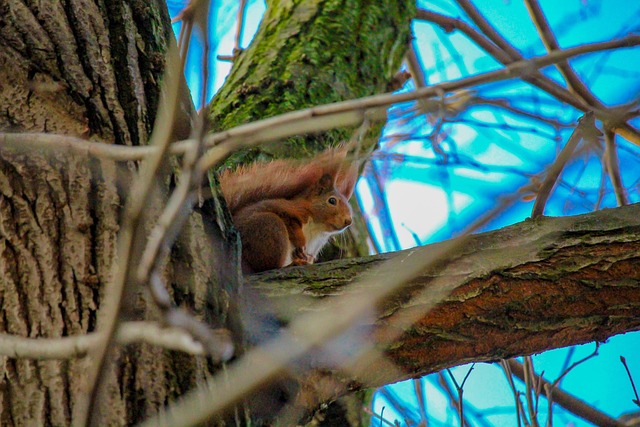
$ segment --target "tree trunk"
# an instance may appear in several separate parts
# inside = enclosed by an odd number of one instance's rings
[[[7,131],[52,132],[126,145],[145,145],[160,98],[160,89],[169,45],[174,43],[165,1],[115,1],[29,2],[0,0],[0,129]],[[27,337],[56,337],[82,334],[93,331],[104,285],[110,280],[124,190],[136,166],[132,163],[119,165],[64,150],[32,150],[27,146],[0,146],[0,331]],[[142,344],[121,349],[110,383],[110,400],[104,403],[104,425],[125,425],[139,422],[178,395],[193,387],[208,371],[206,359],[190,357]],[[0,425],[70,425],[74,405],[82,394],[88,363],[86,358],[56,361],[40,361],[0,357]],[[172,262],[167,272],[177,302],[189,302],[189,307],[201,317],[213,318],[209,286],[212,272],[210,244],[201,219],[194,214],[181,239],[182,257]],[[184,85],[180,123],[187,124],[174,130],[176,138],[188,132],[190,99]],[[146,312],[144,318],[153,318],[154,314]]]
[[[399,68],[410,41],[410,23],[415,13],[415,3],[397,1],[374,3],[357,0],[305,0],[285,1],[273,0],[267,2],[268,6],[259,29],[248,49],[239,55],[224,85],[214,98],[210,106],[210,115],[214,131],[223,130],[259,119],[318,105],[362,97],[388,91],[391,83]],[[257,158],[290,157],[301,157],[349,139],[351,129],[336,129],[320,134],[300,135],[281,142],[263,145],[234,157],[234,161],[252,161]]]

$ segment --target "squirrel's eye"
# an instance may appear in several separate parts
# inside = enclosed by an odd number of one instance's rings
[[[332,205],[336,205],[337,203],[337,199],[335,197],[331,197],[328,199],[328,203]]]

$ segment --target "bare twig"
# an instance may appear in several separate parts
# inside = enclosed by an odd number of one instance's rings
[[[414,43],[412,43],[407,52],[406,56],[406,60],[407,66],[412,77],[416,88],[421,88],[426,86],[426,81],[422,67],[419,61]]]
[[[634,381],[627,364],[626,360],[627,359],[622,356],[620,356],[620,360],[623,365],[625,369],[631,384],[635,397],[636,398],[632,400],[637,406],[640,406],[640,398],[637,391]]]
[[[627,123],[619,124],[614,122],[611,126],[611,129],[617,134],[636,145],[640,147],[640,135],[636,129],[631,127]]]
[[[468,404],[466,405],[465,418],[464,426],[490,427],[494,424],[489,422],[484,417],[491,415],[487,410],[483,408],[479,410]],[[451,406],[457,410],[458,406],[457,398],[453,391],[451,386],[444,375],[442,370],[436,374],[437,380],[433,381],[434,385],[439,386],[451,402]],[[472,418],[473,422],[470,422]]]
[[[454,409],[457,413],[460,420],[460,427],[467,427],[473,425],[467,419],[467,417],[461,409],[463,405],[460,392],[454,393],[453,389],[447,380],[445,374],[441,371],[437,373],[437,383],[441,388],[448,398],[450,407]],[[450,370],[448,368],[447,371],[455,384],[455,380],[451,374]]]
[[[537,29],[541,39],[548,52],[560,49],[560,47],[554,33],[549,24],[537,0],[526,0],[525,3],[533,22]],[[602,107],[602,104],[584,84],[580,78],[566,61],[555,64],[567,83],[570,89],[588,103],[595,106]]]
[[[56,359],[66,359],[86,356],[103,337],[98,333],[90,333],[83,335],[55,338],[30,338],[6,334],[0,334],[0,355],[13,358],[45,360]],[[138,343],[145,343],[162,347],[167,349],[180,351],[194,355],[202,355],[206,354],[201,344],[193,339],[192,335],[179,328],[163,328],[157,322],[141,321],[120,323],[114,339],[121,346]],[[212,333],[224,336],[226,334],[225,330],[217,330]]]
[[[485,35],[497,46],[503,51],[513,60],[518,60],[523,56],[509,43],[503,38],[499,32],[494,29],[486,19],[470,1],[466,0],[456,0],[456,2],[467,14]]]
[[[401,415],[404,421],[405,425],[412,425],[414,421],[418,420],[418,416],[415,411],[413,406],[405,399],[404,399],[391,389],[389,388],[381,388],[378,393],[388,402],[390,406],[396,413]]]
[[[561,173],[565,166],[571,158],[574,151],[581,140],[588,135],[599,132],[595,126],[594,118],[592,114],[588,113],[580,118],[579,123],[574,130],[569,139],[559,154],[554,162],[547,170],[545,178],[540,187],[532,212],[532,218],[536,218],[542,215],[547,201],[550,195],[552,190],[556,184]]]
[[[415,18],[435,23],[441,27],[448,33],[452,32],[457,29],[461,31],[480,47],[500,62],[504,64],[512,62],[512,59],[501,49],[486,37],[478,32],[471,26],[461,19],[451,17],[424,9],[418,8]]]
[[[582,364],[592,358],[596,357],[598,355],[599,345],[600,345],[597,341],[595,345],[594,351],[587,356],[571,364],[570,366],[563,370],[561,374],[552,384],[553,387],[556,387],[565,376],[572,370],[576,367]]]
[[[416,396],[416,400],[418,404],[418,407],[420,415],[420,421],[424,421],[424,424],[428,422],[427,416],[426,403],[426,399],[425,392],[422,385],[422,379],[413,379],[414,391]]]
[[[209,32],[215,34],[215,27],[209,25],[209,20],[208,20],[211,1],[208,1],[206,13],[202,13],[201,17],[198,19],[197,24],[200,29],[203,49],[201,64],[202,78],[202,90],[200,98],[200,111],[203,118],[200,139],[196,145],[202,147],[204,136],[207,130],[206,121],[207,116],[205,107],[206,107],[208,101],[207,99],[209,86],[209,60],[211,48],[209,38]],[[201,150],[199,147],[197,151]]]
[[[193,30],[193,23],[190,21],[183,21],[178,41],[179,52],[180,62],[180,69],[184,71],[186,62]]]
[[[469,0],[455,0],[458,4],[479,28],[481,32],[485,34],[510,60],[509,62],[523,60],[522,54],[499,33]],[[575,97],[572,93],[567,91],[550,79],[537,72],[529,79],[525,78],[525,80],[541,88],[564,102],[566,102],[583,111],[588,111],[589,108],[598,107],[602,108],[603,106],[589,105],[589,103]],[[495,58],[501,61],[502,56]]]
[[[583,82],[567,61],[557,62],[557,67],[571,89],[587,103],[595,108],[602,109],[606,107]],[[528,10],[545,46],[549,52],[560,49],[560,47],[550,26],[537,0],[525,0]],[[630,141],[637,144],[640,137],[637,130],[626,123],[625,122],[610,125],[616,132]],[[618,204],[622,206],[621,200],[623,199],[619,195],[624,193],[616,191],[616,195],[618,200]],[[614,151],[606,161],[618,156]],[[615,173],[609,172],[611,174],[614,187],[616,189],[614,178]]]
[[[293,135],[319,131],[337,127],[357,125],[362,121],[366,110],[373,110],[384,114],[382,108],[394,103],[405,102],[423,98],[437,96],[444,93],[471,87],[479,84],[488,83],[525,75],[530,72],[576,55],[604,49],[610,49],[621,45],[640,44],[640,35],[630,35],[623,39],[581,46],[551,53],[547,55],[513,63],[502,69],[428,87],[407,93],[378,95],[305,109],[249,124],[221,133],[220,138],[226,142],[209,150],[205,157],[202,166],[208,169],[221,161],[233,151],[248,146],[252,146],[261,142],[276,140]],[[594,111],[596,117],[600,116],[606,120],[611,115],[606,111]]]
[[[154,271],[149,280],[149,286],[155,302],[162,314],[162,318],[163,322],[171,327],[180,329],[188,333],[194,339],[204,347],[205,354],[211,357],[214,362],[228,361],[234,354],[234,346],[230,332],[225,329],[213,330],[190,314],[173,306],[173,304],[166,290],[165,285],[158,271]]]
[[[239,3],[237,17],[236,34],[235,32],[234,45],[233,50],[231,55],[218,55],[217,59],[221,61],[228,61],[233,62],[236,58],[242,51],[241,42],[245,21],[246,4],[246,0],[240,0]]]
[[[486,27],[487,31],[495,37],[499,42],[497,45],[491,38],[479,33],[472,27],[461,20],[449,17],[436,13],[428,11],[418,10],[417,17],[438,24],[447,30],[456,29],[460,30],[483,49],[501,63],[506,65],[523,59],[522,55],[512,47],[500,36],[471,4],[468,4],[472,15],[477,19],[481,19],[481,25],[476,24],[482,29]],[[592,108],[586,103],[550,79],[539,73],[535,73],[531,75],[522,77],[524,80],[539,87],[558,99],[569,104],[582,111],[587,111]],[[507,50],[503,49],[501,45],[507,47]]]
[[[615,138],[615,133],[609,129],[605,129],[604,133],[605,137],[605,152],[603,158],[604,164],[612,184],[618,205],[621,206],[629,204],[625,188],[622,183],[620,168],[617,153]]]
[[[552,51],[560,48],[554,33],[549,24],[537,0],[525,0],[525,4],[530,16],[547,51]],[[575,87],[571,80],[575,76],[572,70],[566,62],[556,63],[556,67],[564,78],[568,85],[570,90],[575,91]]]
[[[203,65],[203,81],[201,97],[201,111],[197,139],[184,156],[182,170],[178,183],[152,231],[145,249],[140,260],[136,275],[137,283],[148,284],[154,301],[163,314],[163,319],[168,325],[182,328],[203,344],[208,354],[217,362],[228,360],[233,354],[234,347],[229,335],[222,338],[212,333],[208,327],[189,314],[174,307],[173,303],[166,289],[162,276],[161,268],[180,230],[188,218],[193,206],[205,172],[195,167],[204,150],[204,143],[207,127],[207,114],[204,108],[208,86],[208,56],[210,47],[205,33],[208,28],[208,15],[209,1],[200,2],[199,18],[195,19],[193,14],[186,14],[183,18],[185,25],[196,25],[204,40]]]
[[[471,103],[473,105],[486,105],[495,106],[518,115],[544,123],[557,129],[573,127],[573,124],[562,122],[554,118],[545,117],[520,108],[515,107],[510,103],[508,99],[494,99],[478,97],[476,96]]]
[[[447,369],[447,373],[448,373],[456,389],[458,397],[457,398],[457,408],[461,426],[470,425],[466,419],[464,413],[463,394],[464,390],[464,386],[475,365],[474,362],[468,370],[462,382],[459,384],[453,375],[451,369]]]
[[[561,390],[555,387],[550,383],[542,378],[538,379],[543,385],[543,393],[548,399],[552,399],[564,408],[581,418],[601,427],[624,427],[623,423],[599,411],[592,406]],[[523,381],[525,375],[523,365],[513,359],[506,361],[512,374]]]
[[[397,425],[387,420],[383,417],[384,415],[385,407],[382,408],[380,416],[369,408],[365,406],[364,411],[364,412],[375,418],[380,420],[380,422],[379,427],[383,427],[382,426],[383,423],[388,426],[392,427],[396,427]]]
[[[237,18],[237,24],[235,38],[233,55],[236,56],[239,51],[240,53],[241,47],[241,37],[242,37],[245,20],[244,18],[245,16],[246,0],[240,0],[239,3]]]
[[[13,150],[48,150],[60,152],[63,151],[70,151],[79,155],[108,160],[118,161],[141,160],[148,156],[155,151],[155,147],[149,146],[130,146],[118,145],[83,139],[75,136],[46,133],[10,133],[0,132],[0,148],[9,148]],[[182,144],[183,145],[181,153],[185,151],[186,145]]]
[[[517,423],[518,427],[522,426],[522,421],[526,419],[526,415],[520,399],[521,393],[517,389],[513,378],[514,376],[510,365],[507,360],[502,359],[499,363],[504,372],[512,392],[514,399],[516,410]]]
[[[523,59],[522,55],[498,33],[477,9],[468,0],[458,0],[458,3],[485,35],[481,34],[462,20],[418,8],[417,18],[433,22],[442,27],[447,31],[458,29],[466,35],[488,53],[501,63],[507,65],[515,61],[519,61]],[[524,80],[540,88],[556,98],[584,112],[592,111],[605,110],[605,106],[594,97],[587,88],[581,91],[581,97],[577,96],[540,73],[533,73],[528,76],[522,76]],[[615,132],[636,145],[640,145],[640,132],[625,122],[621,122],[613,117],[605,119],[596,114],[597,118],[606,122],[611,120],[610,126]],[[576,75],[576,79],[571,81],[578,88],[581,82]]]
[[[524,367],[525,397],[527,404],[527,409],[529,417],[529,421],[528,425],[532,427],[539,427],[537,416],[537,398],[534,402],[534,392],[536,382],[536,378],[533,367],[532,358],[529,356],[524,356]]]

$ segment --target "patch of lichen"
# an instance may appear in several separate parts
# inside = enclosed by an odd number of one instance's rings
[[[215,132],[257,120],[300,109],[385,92],[389,82],[398,69],[410,38],[410,21],[415,11],[415,4],[403,1],[373,2],[358,0],[296,0],[270,2],[261,26],[250,47],[237,58],[224,86],[212,101],[210,111]],[[236,156],[234,161],[250,161],[257,158],[276,157],[284,153],[290,156],[303,156],[349,138],[353,129],[344,128],[312,135],[299,135],[277,143],[267,144]]]

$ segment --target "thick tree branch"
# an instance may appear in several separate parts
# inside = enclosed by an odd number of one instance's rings
[[[475,236],[451,260],[451,264],[443,269],[430,269],[409,283],[407,287],[377,307],[377,315],[367,323],[377,344],[386,348],[386,354],[396,365],[395,373],[403,372],[400,378],[378,369],[366,383],[380,385],[432,372],[471,361],[486,361],[532,353],[575,344],[603,340],[613,335],[639,329],[640,287],[640,204],[573,217],[547,218],[525,222],[500,230]],[[361,293],[366,299],[367,289],[347,286],[357,276],[361,277],[388,258],[420,256],[415,252],[438,251],[440,243],[421,248],[366,258],[337,261],[306,268],[284,269],[250,277],[249,282],[264,294],[281,320],[288,322],[300,314],[319,307],[316,301],[331,299],[347,294]],[[455,289],[445,301],[426,314],[421,307],[434,283]],[[402,319],[414,316],[418,321],[408,326]],[[399,327],[403,328],[400,338],[390,341],[386,338],[395,336]]]

